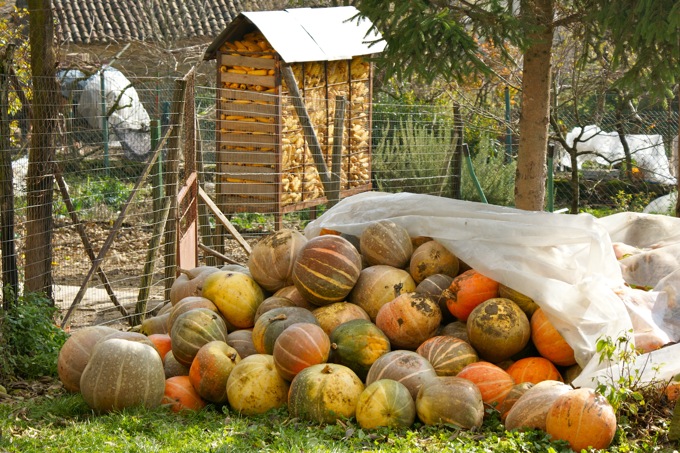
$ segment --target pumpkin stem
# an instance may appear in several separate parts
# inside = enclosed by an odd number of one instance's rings
[[[328,364],[326,364],[324,368],[321,371],[321,373],[326,374],[332,374],[333,371],[332,370],[331,366]]]

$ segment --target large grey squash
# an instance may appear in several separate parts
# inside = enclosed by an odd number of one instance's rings
[[[96,345],[88,362],[82,374],[80,382],[80,390],[87,404],[97,412],[106,412],[134,406],[143,406],[150,408],[160,405],[165,390],[165,377],[163,364],[159,354],[153,347],[143,343],[117,338],[113,338],[101,342]]]

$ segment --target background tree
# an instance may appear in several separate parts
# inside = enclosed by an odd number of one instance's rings
[[[520,131],[515,192],[515,207],[530,210],[542,210],[544,206],[549,118],[552,43],[555,27],[577,17],[568,9],[563,8],[556,11],[554,0],[520,0],[520,16],[515,15],[514,2],[487,0],[472,2],[448,0],[416,1],[399,0],[387,3],[379,0],[357,0],[357,8],[372,21],[387,43],[387,48],[379,57],[379,65],[386,69],[388,75],[404,78],[417,73],[427,80],[440,76],[451,80],[461,80],[470,76],[492,76],[493,72],[483,59],[480,43],[490,44],[499,50],[508,65],[517,65],[506,50],[508,46],[517,45],[523,50]]]
[[[680,1],[674,0],[587,0],[588,22],[599,25],[604,33],[608,34],[608,39],[613,45],[611,57],[614,67],[623,67],[625,71],[623,76],[615,85],[624,87],[634,94],[646,93],[660,100],[668,100],[673,98],[675,89],[680,102],[680,86],[679,81],[680,69]],[[592,33],[588,42],[593,46],[597,46],[600,34]],[[680,218],[680,196],[676,205],[675,214]],[[678,133],[680,137],[680,114],[679,116]],[[680,189],[680,177],[678,183]]]
[[[51,276],[52,256],[51,242],[53,226],[52,212],[53,196],[53,183],[55,151],[55,139],[57,131],[57,118],[60,90],[55,76],[56,62],[53,39],[53,29],[54,25],[50,0],[28,0],[29,18],[29,39],[31,50],[31,65],[33,92],[32,127],[27,178],[27,211],[25,261],[25,292],[45,293],[52,300],[52,280]]]

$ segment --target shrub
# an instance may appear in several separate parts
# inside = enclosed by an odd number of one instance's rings
[[[37,294],[28,294],[18,298],[16,305],[7,311],[0,310],[0,347],[3,351],[0,361],[0,377],[7,377],[12,376],[24,378],[33,378],[46,375],[57,376],[57,362],[58,354],[68,335],[55,324],[55,317],[58,310],[46,296]]]

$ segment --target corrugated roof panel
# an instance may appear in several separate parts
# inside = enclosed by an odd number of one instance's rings
[[[289,63],[307,61],[322,61],[326,59],[326,55],[309,34],[296,19],[294,15],[285,10],[280,11],[246,12],[242,13],[260,30],[272,46],[281,56],[284,61]]]
[[[374,32],[367,36],[368,31],[372,25],[368,19],[348,20],[358,14],[358,10],[351,6],[325,8],[298,8],[276,11],[243,12],[214,40],[205,52],[204,59],[214,59],[218,48],[224,41],[238,34],[238,29],[243,29],[245,20],[250,22],[262,32],[272,46],[286,63],[350,59],[355,56],[379,53],[385,49],[385,42],[379,42],[371,47],[370,42],[381,38],[380,33]]]
[[[369,48],[368,42],[381,37],[372,33],[367,37],[367,33],[372,24],[366,18],[350,20],[358,13],[357,8],[350,6],[331,8],[303,8],[286,10],[312,38],[325,55],[324,59],[329,61],[333,60],[350,59],[354,56],[381,52],[385,48],[383,42]],[[280,52],[278,46],[273,47]]]

